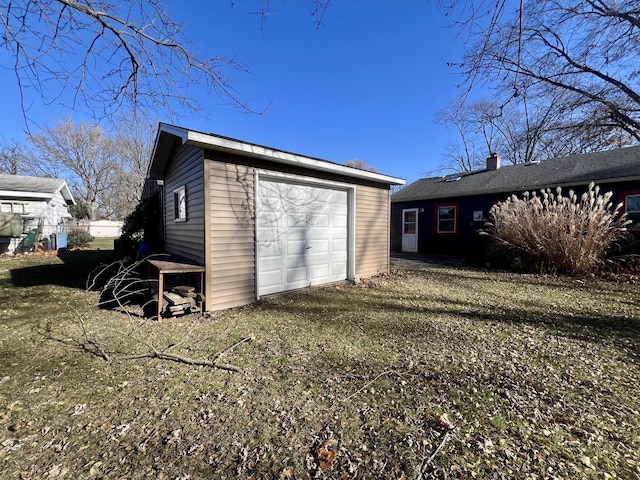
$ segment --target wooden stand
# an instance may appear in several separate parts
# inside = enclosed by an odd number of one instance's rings
[[[204,284],[204,277],[205,267],[197,265],[182,263],[166,260],[148,259],[147,262],[158,271],[158,309],[157,313],[159,321],[161,317],[163,305],[164,275],[179,274],[200,273],[200,290],[202,291]]]

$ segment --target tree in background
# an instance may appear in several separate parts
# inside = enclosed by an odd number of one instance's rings
[[[11,144],[6,144],[0,145],[0,174],[18,175],[23,173],[27,157],[27,155],[22,145],[18,142]]]
[[[522,2],[510,16],[504,0],[490,2],[461,2],[466,6],[489,5],[491,14],[484,30],[470,33],[476,41],[459,66],[466,75],[468,89],[492,83],[496,93],[495,102],[503,109],[510,105],[522,114],[526,105],[530,119],[545,117],[549,106],[553,106],[551,126],[546,132],[555,132],[555,137],[571,139],[569,143],[582,152],[622,146],[640,142],[640,72],[636,66],[640,52],[640,0],[589,0]],[[482,10],[470,8],[466,21]],[[535,121],[528,134],[536,136]]]
[[[464,60],[457,64],[468,80],[462,103],[468,102],[472,88],[489,84],[495,91],[490,128],[498,131],[502,157],[517,162],[628,145],[640,141],[640,73],[636,67],[640,44],[637,40],[640,28],[640,0],[587,0],[519,2],[514,11],[508,11],[509,3],[504,0],[448,0],[436,3],[473,43]],[[194,56],[192,44],[183,36],[183,27],[172,20],[161,0],[136,0],[122,3],[106,1],[97,4],[88,0],[53,0],[46,2],[27,0],[0,0],[0,45],[12,53],[11,63],[4,65],[15,73],[23,104],[27,104],[32,93],[47,102],[65,102],[65,94],[72,93],[69,107],[88,111],[95,119],[112,118],[123,109],[172,115],[178,110],[192,112],[199,107],[188,95],[189,85],[203,84],[241,108],[249,109],[227,81],[227,73],[243,67],[231,59],[215,57],[204,59]],[[472,142],[464,141],[459,151],[449,151],[461,169],[473,168],[480,148],[469,148]],[[317,25],[321,24],[331,0],[310,0]],[[269,11],[269,0],[260,0],[260,12],[264,21]]]
[[[482,168],[486,158],[489,153],[498,151],[497,129],[494,124],[495,114],[495,104],[488,101],[481,101],[473,103],[457,103],[450,107],[439,112],[436,117],[436,122],[441,124],[450,126],[455,130],[457,137],[455,141],[450,140],[446,151],[443,155],[447,160],[447,165],[443,168],[459,172],[476,170]]]
[[[593,130],[585,128],[581,133],[574,129],[574,135],[568,135],[564,123],[566,117],[557,109],[558,99],[551,97],[529,99],[526,90],[521,97],[501,105],[495,101],[485,100],[457,103],[439,112],[436,122],[452,127],[456,134],[456,139],[450,142],[447,150],[443,155],[447,161],[446,168],[455,171],[470,171],[484,168],[487,155],[492,152],[498,152],[505,161],[515,164],[547,159],[595,150],[600,150],[610,147],[609,141],[595,134]]]
[[[61,121],[54,126],[29,136],[28,140],[32,148],[25,166],[25,171],[32,175],[64,178],[79,198],[79,206],[76,213],[89,219],[104,218],[123,218],[131,212],[140,198],[151,148],[151,127],[134,121],[127,122],[124,118],[120,130],[112,137],[99,127],[81,123],[77,125],[70,120]]]
[[[346,166],[347,166],[358,169],[376,173],[378,171],[375,167],[368,165],[366,161],[364,160],[358,159],[354,159],[346,162]]]
[[[136,117],[124,115],[120,119],[114,132],[114,149],[117,167],[113,172],[112,193],[105,201],[115,218],[123,219],[130,214],[134,207],[140,200],[155,139],[155,129],[148,123],[136,121]]]
[[[73,218],[82,220],[91,218],[89,213],[86,205],[83,198],[79,196],[74,196],[75,204],[68,207],[69,212]]]
[[[113,212],[104,211],[100,212],[101,208],[106,206],[105,200],[110,196],[113,185],[113,173],[118,167],[115,155],[115,143],[99,126],[92,126],[82,123],[76,126],[71,120],[65,120],[52,127],[46,128],[42,132],[30,135],[27,139],[37,154],[37,160],[33,162],[32,167],[35,175],[65,178],[74,191],[80,194],[85,205],[89,219],[99,218],[100,214],[107,216]]]
[[[194,54],[192,44],[182,35],[183,26],[175,22],[161,0],[135,0],[124,2],[77,0],[34,1],[30,0],[0,0],[0,46],[11,53],[12,58],[4,67],[14,72],[20,90],[25,120],[28,124],[28,105],[32,94],[47,103],[62,103],[75,110],[82,110],[92,115],[95,120],[110,118],[121,109],[155,113],[161,111],[170,116],[179,108],[194,112],[199,107],[188,94],[189,86],[196,84],[207,85],[209,90],[231,101],[239,107],[247,109],[246,103],[240,100],[226,80],[229,71],[244,69],[232,59],[215,57],[199,58]],[[68,102],[64,94],[72,94]]]

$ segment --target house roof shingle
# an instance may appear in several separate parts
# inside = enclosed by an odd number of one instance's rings
[[[63,197],[68,204],[74,204],[75,202],[66,183],[63,179],[42,177],[25,176],[0,174],[0,191],[3,195],[16,194],[22,197],[47,197],[52,198],[59,190]]]
[[[597,184],[605,184],[623,179],[627,180],[640,179],[640,146],[637,146],[580,155],[574,155],[538,162],[503,166],[496,170],[481,170],[418,180],[392,195],[392,202],[432,199],[539,190],[543,188],[568,187],[589,184],[592,180]]]

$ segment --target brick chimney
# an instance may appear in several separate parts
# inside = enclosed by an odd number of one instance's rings
[[[486,170],[491,171],[499,169],[501,165],[501,161],[499,155],[498,157],[497,153],[493,152],[487,157],[486,162]]]

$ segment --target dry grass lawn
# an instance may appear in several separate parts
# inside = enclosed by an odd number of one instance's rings
[[[636,285],[452,268],[402,269],[362,284],[319,288],[264,300],[253,306],[204,316],[188,316],[151,323],[121,311],[97,309],[99,294],[83,290],[84,280],[95,262],[107,260],[106,252],[75,252],[65,256],[0,258],[0,477],[10,479],[72,478],[275,479],[579,478],[640,479],[640,293]],[[239,372],[175,362],[169,359],[125,358],[153,350],[237,366]],[[97,345],[111,358],[105,361]]]

